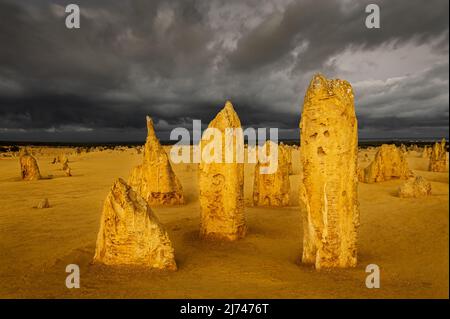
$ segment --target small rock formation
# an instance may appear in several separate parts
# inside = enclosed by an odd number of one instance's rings
[[[422,158],[429,159],[431,155],[431,148],[430,148],[427,146],[425,146],[422,153]]]
[[[94,262],[110,265],[139,265],[147,267],[159,269],[176,270],[177,268],[174,258],[174,250],[168,235],[166,231],[143,198],[139,196],[136,192],[121,179],[117,179],[114,183],[111,190],[104,203],[100,224],[100,228],[97,239]]]
[[[444,137],[441,142],[442,143],[435,143],[432,149],[430,159],[429,166],[429,170],[433,172],[445,172],[447,169],[447,161],[446,142]]]
[[[304,232],[302,262],[314,264],[316,269],[331,267],[355,267],[357,262],[357,228],[359,224],[359,206],[357,192],[357,157],[358,147],[357,122],[354,106],[354,98],[351,85],[347,81],[339,80],[329,80],[321,75],[315,75],[310,84],[305,96],[300,126],[301,135],[300,139],[301,145],[300,156],[303,168],[300,191],[301,199],[306,211],[303,215],[303,224]]]
[[[406,182],[399,187],[398,192],[398,196],[402,198],[414,198],[426,196],[431,195],[431,184],[427,181],[421,176],[411,176]]]
[[[287,148],[280,145],[278,148],[278,166],[276,172],[272,174],[261,174],[260,169],[261,164],[258,162],[255,168],[253,198],[253,205],[258,206],[269,206],[280,207],[289,205],[290,184],[289,175],[291,166],[290,163],[290,150]],[[274,142],[268,141],[265,144],[266,153],[269,154],[273,148],[278,146]]]
[[[64,165],[65,163],[66,165],[69,161],[69,160],[66,155],[67,154],[62,153],[58,155],[58,162]]]
[[[41,209],[48,208],[50,207],[49,200],[46,198],[45,198],[41,200],[36,207],[36,208]]]
[[[279,146],[279,150],[281,148],[285,155],[288,166],[289,174],[292,175],[293,173],[292,156],[292,149],[289,145],[285,145],[281,143]]]
[[[357,169],[357,173],[358,181],[360,182],[364,182],[364,168],[358,167]]]
[[[24,151],[20,157],[21,175],[22,180],[24,180],[28,181],[37,180],[41,179],[40,171],[36,159],[26,151]]]
[[[184,204],[184,198],[181,184],[173,171],[172,167],[167,154],[161,145],[155,133],[152,119],[147,116],[147,124],[148,134],[144,148],[144,156],[143,163],[132,170],[128,183],[136,192],[145,199],[150,206],[157,205],[167,205]]]
[[[394,145],[383,144],[376,154],[372,163],[364,169],[363,180],[366,183],[383,182],[394,178],[403,179],[407,179],[410,173],[406,159],[402,151]]]
[[[403,154],[407,154],[408,153],[408,149],[407,149],[406,145],[402,144],[400,145],[400,149]]]
[[[222,146],[223,150],[221,163],[205,163],[203,156],[199,167],[199,196],[201,211],[201,220],[200,237],[206,239],[235,240],[244,237],[246,232],[246,224],[244,214],[244,163],[236,163],[235,159],[232,163],[225,163],[224,159],[227,146],[225,144],[225,128],[240,128],[241,124],[239,118],[234,109],[231,103],[227,101],[224,107],[210,123],[208,128],[214,128],[220,131],[222,136]],[[202,137],[201,146],[202,152],[209,144],[214,142],[213,139],[205,140],[205,133]],[[233,148],[233,158],[236,158],[236,148]],[[236,137],[233,137],[233,145],[236,145]]]
[[[66,176],[68,177],[72,176],[71,172],[71,168],[67,165],[67,166],[64,170]]]

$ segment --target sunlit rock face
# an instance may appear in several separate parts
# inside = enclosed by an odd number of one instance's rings
[[[271,174],[264,174],[260,172],[261,164],[258,162],[255,168],[253,192],[253,202],[254,206],[267,206],[280,207],[289,205],[290,185],[289,174],[292,169],[291,162],[290,149],[281,145],[277,146],[274,142],[268,141],[265,144],[265,148],[266,152],[270,153],[274,147],[278,147],[278,161],[277,170]]]
[[[445,172],[447,169],[447,164],[448,162],[446,148],[446,143],[445,139],[442,139],[441,143],[435,143],[433,147],[431,152],[429,166],[429,170],[433,172]]]
[[[26,181],[30,181],[37,180],[41,179],[41,176],[38,164],[36,159],[26,151],[25,150],[22,154],[19,159],[21,172],[21,179]]]
[[[241,128],[240,120],[231,103],[227,101],[224,107],[211,122],[208,127],[216,129],[221,133],[221,144],[222,152],[220,162],[207,162],[203,155],[199,167],[199,196],[201,211],[201,216],[200,237],[206,239],[235,240],[244,237],[246,232],[246,224],[244,214],[244,164],[236,161],[226,163],[225,158],[225,154],[227,150],[236,158],[236,147],[233,147],[230,152],[230,144],[225,144],[225,130],[228,128]],[[210,144],[215,142],[213,138],[207,139],[203,134],[201,142],[201,147],[202,153],[210,148]],[[237,145],[236,140],[238,137],[234,136],[232,140],[233,145]]]
[[[394,145],[383,144],[378,150],[372,163],[364,169],[364,174],[362,180],[366,183],[370,183],[381,182],[393,179],[407,179],[410,174],[410,171],[404,153]]]
[[[147,116],[147,122],[148,134],[144,148],[144,156],[143,163],[132,170],[128,183],[137,193],[145,199],[150,206],[184,204],[184,198],[181,184],[175,174],[173,170],[167,154],[161,145],[155,133],[152,119]]]
[[[355,115],[353,91],[351,85],[347,81],[339,80],[329,80],[321,75],[315,75],[310,84],[305,96],[300,126],[301,136],[300,135],[301,149],[300,156],[303,169],[300,190],[301,202],[303,206],[303,220],[304,232],[302,262],[314,264],[317,269],[331,267],[354,267],[357,262],[357,228],[359,224],[359,207],[357,193],[357,148],[358,144],[357,129],[357,120]]]
[[[94,262],[110,265],[137,265],[151,268],[173,270],[177,269],[174,257],[174,250],[172,244],[166,231],[144,199],[140,196],[129,186],[122,179],[118,179],[114,183],[111,190],[104,203],[100,224],[100,228],[97,239]]]
[[[398,192],[398,196],[402,198],[414,198],[426,196],[431,195],[432,188],[430,182],[426,181],[426,179],[421,176],[410,176],[406,182],[399,187]]]

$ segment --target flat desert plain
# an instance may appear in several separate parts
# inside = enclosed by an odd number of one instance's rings
[[[428,172],[428,161],[417,152],[408,152],[407,159],[411,170],[431,182],[433,195],[417,199],[397,197],[397,189],[404,181],[396,180],[372,184],[359,183],[360,219],[358,246],[358,267],[349,269],[317,270],[299,263],[302,249],[302,214],[298,201],[298,188],[301,169],[298,149],[292,152],[293,173],[290,177],[291,185],[291,206],[284,208],[251,207],[254,167],[250,163],[245,165],[245,194],[248,234],[244,239],[233,242],[201,241],[198,236],[200,219],[196,164],[173,164],[174,171],[181,181],[186,199],[186,206],[151,207],[167,229],[174,246],[178,272],[166,272],[133,267],[114,267],[92,264],[103,202],[116,178],[128,179],[131,169],[143,160],[134,148],[119,150],[108,150],[77,154],[72,150],[66,148],[73,177],[66,177],[59,164],[50,164],[61,149],[45,148],[36,156],[43,179],[29,182],[20,181],[19,158],[0,158],[0,297],[5,298],[449,298],[449,173]],[[380,266],[381,285],[379,289],[366,289],[366,267],[369,263]],[[65,270],[68,264],[77,264],[80,268],[80,289],[67,289],[65,283],[67,274]],[[360,167],[366,166],[373,158],[375,150],[361,150],[359,151]],[[48,198],[51,207],[46,209],[33,208],[44,198]]]

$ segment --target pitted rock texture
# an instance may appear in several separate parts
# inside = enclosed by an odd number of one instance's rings
[[[347,81],[339,80],[329,80],[321,75],[315,75],[310,84],[305,96],[300,126],[301,134],[301,150],[300,155],[303,169],[300,189],[301,201],[304,206],[303,220],[304,232],[302,262],[314,264],[316,269],[332,267],[354,267],[357,262],[357,228],[359,224],[359,208],[357,192],[357,153],[358,149],[357,120],[355,115],[353,91],[351,85]]]
[[[398,192],[398,196],[402,198],[414,198],[426,196],[431,195],[432,188],[430,183],[427,180],[421,176],[411,176],[406,182],[399,187]]]

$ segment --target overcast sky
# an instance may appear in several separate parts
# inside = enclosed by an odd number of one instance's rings
[[[362,1],[358,0],[324,1],[302,0],[234,0],[174,1],[78,0],[64,1],[52,0],[0,0],[0,140],[87,141],[137,141],[145,139],[145,114],[153,117],[160,137],[165,140],[173,127],[192,127],[192,119],[201,119],[206,126],[227,100],[231,100],[244,126],[280,128],[280,137],[296,139],[305,90],[314,73],[320,72],[329,77],[349,80],[355,92],[355,104],[361,138],[448,137],[449,105],[449,66],[448,51],[449,31],[448,0]],[[81,28],[69,30],[65,26],[65,5],[75,3],[81,7]],[[381,29],[365,28],[365,6],[369,3],[379,4],[381,12]]]

